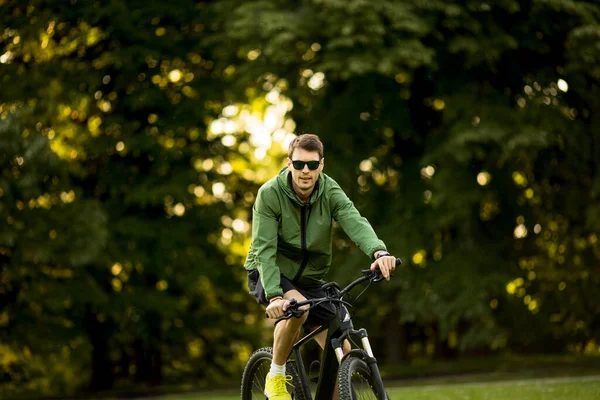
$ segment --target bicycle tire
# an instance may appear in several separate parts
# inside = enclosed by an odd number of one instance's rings
[[[247,362],[242,376],[241,391],[241,400],[248,400],[265,399],[264,392],[264,387],[266,375],[269,371],[273,356],[273,351],[271,347],[266,347],[257,350],[252,354]],[[296,369],[295,363],[292,359],[286,362],[286,375],[292,375],[292,385],[288,385],[288,390],[293,400],[307,400],[302,389],[302,384]]]
[[[340,394],[340,400],[377,400],[377,394],[374,387],[371,371],[366,363],[362,359],[355,357],[350,357],[343,362],[340,367],[338,377],[338,382]],[[386,399],[389,399],[387,392]]]

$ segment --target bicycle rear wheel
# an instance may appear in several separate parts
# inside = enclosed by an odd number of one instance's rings
[[[241,392],[241,400],[266,400],[264,393],[266,376],[269,372],[273,356],[272,347],[266,347],[255,351],[251,356],[246,364],[242,377]],[[287,389],[293,400],[306,400],[303,390],[301,381],[298,375],[294,361],[291,360],[286,363],[286,374],[292,376],[292,385],[288,385]]]
[[[350,357],[341,364],[338,376],[338,380],[340,392],[340,400],[377,400],[377,394],[374,387],[372,374],[367,364],[362,359],[354,357]],[[389,397],[386,392],[386,398],[389,399]]]

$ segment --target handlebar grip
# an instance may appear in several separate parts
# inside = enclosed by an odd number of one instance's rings
[[[374,275],[373,283],[374,282],[379,282],[383,280],[384,279],[382,274],[380,270],[377,269],[373,271]],[[401,265],[402,264],[402,260],[400,258],[396,257],[395,261],[395,265],[396,267]],[[371,270],[366,270],[362,272],[366,272]],[[393,274],[390,274],[390,276],[393,276]]]
[[[276,320],[276,323],[280,321],[280,320],[292,318],[290,317],[293,316],[293,311],[292,313],[293,308],[297,306],[298,304],[297,300],[293,298],[289,300],[289,302],[288,307],[284,313],[284,316],[281,317]],[[265,317],[269,319],[268,313],[265,312]]]
[[[288,319],[292,317],[293,315],[291,311],[287,311],[287,309],[283,316],[276,319],[276,323],[280,321],[281,320]],[[269,318],[268,312],[267,314],[265,311],[265,318]]]

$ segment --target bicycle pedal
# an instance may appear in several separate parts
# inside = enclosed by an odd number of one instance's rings
[[[320,361],[318,360],[313,360],[310,365],[309,372],[309,380],[314,383],[318,383],[319,379],[320,369]]]

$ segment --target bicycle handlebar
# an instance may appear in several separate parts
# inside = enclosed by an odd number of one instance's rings
[[[382,281],[384,278],[379,270],[372,271],[371,269],[361,270],[362,276],[349,284],[344,289],[340,290],[336,282],[330,282],[324,285],[328,287],[335,286],[338,290],[336,295],[313,299],[309,299],[299,302],[294,299],[291,299],[284,315],[276,320],[275,324],[287,319],[294,317],[299,318],[307,311],[315,305],[315,303],[320,303],[325,301],[334,302],[343,302],[341,299],[351,290],[357,285],[366,281],[370,281],[376,283]],[[401,258],[396,258],[396,267],[402,264]],[[306,305],[311,305],[306,309],[299,309]],[[268,313],[264,314],[268,319]]]

